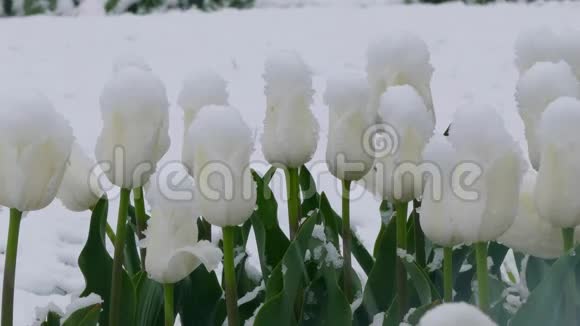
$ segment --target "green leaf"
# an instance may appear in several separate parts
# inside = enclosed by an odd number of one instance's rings
[[[320,197],[317,191],[316,184],[309,171],[306,166],[302,166],[299,171],[299,183],[302,195],[302,208],[303,216],[307,216],[309,212],[314,210],[319,207]]]
[[[135,317],[136,325],[146,325],[151,326],[155,325],[162,326],[164,323],[164,317],[163,312],[164,308],[163,304],[163,286],[147,277],[146,273],[140,272],[134,276],[134,282],[136,290],[137,306],[136,315]]]
[[[101,311],[102,307],[101,304],[96,304],[80,309],[71,314],[69,318],[61,325],[64,326],[80,326],[78,325],[87,326],[97,326],[98,324]]]
[[[62,317],[59,313],[52,311],[50,311],[47,313],[46,320],[41,323],[41,326],[61,326],[61,317]]]
[[[291,243],[282,260],[274,269],[267,284],[266,295],[266,301],[263,306],[258,312],[255,319],[254,326],[269,325],[288,326],[296,324],[296,317],[294,313],[294,303],[299,291],[308,280],[304,280],[307,276],[304,260],[306,250],[317,218],[316,214],[312,214],[301,226],[295,240]]]
[[[380,312],[384,312],[391,304],[394,298],[395,288],[395,266],[397,257],[396,252],[396,219],[391,219],[388,225],[379,235],[377,239],[376,252],[376,260],[371,271],[370,271],[363,295],[363,302],[359,308],[355,313],[355,318],[360,325],[368,325],[372,320],[373,316]]]
[[[395,297],[392,302],[387,311],[385,312],[382,326],[399,326],[399,319],[397,315],[397,309],[398,301],[396,297]]]
[[[332,208],[324,192],[320,197],[320,213],[323,218],[325,225],[325,230],[331,230],[331,234],[327,234],[328,239],[338,248],[340,248],[338,234],[342,235],[342,219]],[[371,270],[374,263],[374,259],[367,250],[355,233],[351,231],[351,247],[352,254],[367,275]]]
[[[108,202],[106,198],[101,198],[95,207],[91,216],[90,227],[87,241],[79,256],[78,263],[80,269],[85,279],[86,286],[80,297],[84,297],[92,293],[98,294],[104,300],[102,313],[100,315],[99,325],[104,326],[108,326],[108,299],[110,295],[111,281],[113,260],[109,255],[106,249],[105,242],[105,228],[107,221]],[[123,286],[122,297],[123,307],[121,317],[121,325],[133,325],[133,321],[135,309],[135,296],[132,283],[127,273],[123,269],[122,276],[122,282]]]
[[[500,269],[505,257],[509,250],[509,248],[505,246],[494,241],[491,241],[488,247],[488,256],[492,258],[493,264],[490,269],[490,273],[495,276],[499,278],[501,275]]]
[[[129,205],[128,212],[127,226],[126,239],[124,250],[124,266],[130,276],[134,276],[141,271],[141,262],[139,254],[139,249],[136,241],[137,237],[136,219],[136,215],[135,208],[131,205]]]
[[[180,316],[182,326],[221,326],[226,316],[226,309],[224,300],[222,298],[223,292],[215,272],[208,272],[202,264],[187,277],[176,284],[175,291],[175,307]]]
[[[440,304],[441,304],[441,300],[437,300],[435,301],[434,301],[424,305],[417,308],[411,313],[407,317],[407,322],[412,325],[416,325],[418,324],[420,320],[426,312]],[[468,326],[470,325],[465,325]]]
[[[419,298],[422,305],[430,304],[433,300],[432,298],[441,299],[439,294],[429,279],[426,273],[420,268],[416,262],[411,262],[406,259],[401,259],[410,278],[410,282],[413,286]]]
[[[280,262],[286,251],[290,243],[284,232],[280,229],[277,218],[277,203],[268,185],[253,170],[253,177],[256,182],[258,195],[257,202],[257,208],[251,216],[252,227],[254,231],[263,279],[267,283],[272,268]]]
[[[563,325],[561,317],[563,316],[562,310],[563,304],[561,304],[563,298],[566,292],[569,277],[570,277],[578,264],[579,258],[579,254],[573,255],[565,255],[559,258],[552,266],[549,272],[533,291],[528,298],[526,303],[521,307],[511,321],[510,326]],[[576,247],[576,252],[580,249]]]

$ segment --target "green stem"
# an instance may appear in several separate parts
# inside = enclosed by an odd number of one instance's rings
[[[343,180],[342,185],[343,185],[342,194],[342,228],[343,250],[344,263],[343,264],[343,290],[346,297],[349,302],[353,301],[352,293],[351,278],[352,280],[351,243],[350,209],[350,191],[351,181],[347,180]]]
[[[570,250],[574,248],[574,235],[575,229],[573,228],[564,228],[563,227],[562,232],[564,247],[564,253],[568,253]]]
[[[145,238],[143,232],[147,227],[147,215],[145,211],[145,206],[143,192],[142,187],[138,187],[133,189],[135,209],[137,232],[138,239],[141,240]],[[140,248],[141,264],[142,271],[146,271],[145,265],[146,253],[146,248]]]
[[[113,245],[114,244],[115,244],[116,239],[115,234],[109,223],[107,221],[106,225],[106,229],[105,229],[107,236]]]
[[[237,289],[235,272],[234,259],[234,227],[227,226],[222,228],[223,232],[224,269],[226,305],[227,309],[228,326],[239,326],[239,315],[237,301]]]
[[[164,291],[164,298],[165,326],[174,326],[175,321],[174,320],[174,284],[165,284],[163,285]]]
[[[290,237],[292,241],[295,237],[299,228],[300,210],[300,201],[298,172],[298,168],[287,168],[286,173],[286,178],[288,201],[288,215],[289,221]]]
[[[487,256],[487,242],[474,243],[476,255],[476,269],[478,285],[478,303],[481,310],[486,314],[489,310],[489,292],[488,279]]]
[[[453,249],[450,247],[445,247],[444,250],[444,302],[453,302],[453,273],[452,269]]]
[[[121,307],[123,303],[121,302],[122,286],[122,272],[124,248],[126,236],[126,223],[130,198],[130,190],[122,188],[121,192],[118,215],[114,254],[113,268],[112,273],[112,281],[109,307],[109,326],[120,326],[120,321]]]
[[[397,299],[398,305],[398,312],[399,320],[403,319],[408,309],[407,294],[407,273],[401,257],[397,257],[396,266]],[[408,203],[395,203],[396,217],[396,235],[397,249],[406,250],[407,248],[406,226],[407,220],[407,209]]]
[[[16,209],[12,208],[10,210],[10,218],[8,235],[5,256],[5,264],[3,284],[2,305],[2,309],[1,326],[13,326],[13,312],[14,296],[15,278],[19,233],[22,213]]]
[[[413,213],[414,225],[415,252],[416,257],[416,261],[420,268],[425,268],[426,266],[425,240],[425,236],[420,224],[420,215],[418,212],[421,206],[421,202],[416,200],[413,203],[414,209]]]
[[[576,312],[576,293],[575,295],[576,284],[575,273],[569,273],[566,281],[567,285],[565,291],[565,317],[567,321],[566,325],[577,325],[576,320],[577,319]],[[574,248],[575,228],[563,228],[562,233],[564,249],[564,254],[569,254]]]

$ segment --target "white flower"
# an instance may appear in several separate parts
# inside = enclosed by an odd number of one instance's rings
[[[520,193],[518,214],[512,225],[497,241],[517,251],[545,259],[559,258],[563,251],[563,242],[561,229],[553,226],[545,220],[540,217],[536,208],[534,197],[534,190],[536,185],[537,173],[535,170],[529,170],[523,179],[521,192]]]
[[[79,144],[74,143],[72,149],[62,182],[58,192],[57,197],[68,210],[75,211],[83,211],[93,208],[103,194],[103,190],[99,186],[95,169],[96,163],[84,153]]]
[[[568,228],[580,225],[580,202],[577,198],[578,192],[578,181],[580,177],[580,128],[580,101],[574,98],[564,97],[551,103],[543,114],[538,134],[541,146],[541,156],[535,193],[536,206],[540,216],[556,227],[561,228]]]
[[[147,248],[147,254],[145,264],[150,278],[160,283],[167,284],[175,283],[186,277],[193,271],[202,264],[210,271],[216,268],[221,261],[222,255],[221,251],[207,240],[198,241],[198,230],[193,210],[186,215],[174,213],[182,210],[170,210],[159,207],[152,207],[151,216],[148,222],[148,228],[144,231],[146,238],[141,241],[143,247]],[[175,212],[169,215],[168,212]]]
[[[313,93],[311,72],[302,59],[295,52],[280,52],[266,59],[264,78],[266,83],[265,92],[267,99],[267,107],[263,134],[261,138],[262,150],[266,160],[272,164],[281,164],[287,167],[294,168],[300,167],[311,159],[317,147],[319,125],[310,109]]]
[[[521,74],[538,62],[557,62],[561,60],[561,54],[559,54],[560,42],[559,38],[551,29],[544,27],[534,27],[520,33],[517,38],[515,44],[516,64]]]
[[[152,71],[151,67],[148,64],[143,57],[140,56],[133,53],[124,53],[119,55],[114,59],[113,64],[113,73],[117,73],[126,68],[132,67],[133,68],[140,69],[144,71]]]
[[[326,158],[329,170],[333,175],[342,180],[357,180],[361,178],[369,171],[373,164],[374,158],[367,148],[363,145],[365,134],[371,125],[365,117],[365,110],[368,102],[369,90],[366,80],[362,77],[356,76],[342,76],[338,78],[331,79],[328,83],[325,95],[325,101],[329,107],[329,115],[328,140]]]
[[[171,171],[171,174],[161,173],[154,173],[145,187],[145,193],[146,199],[150,206],[159,210],[163,210],[164,214],[171,216],[188,216],[197,217],[200,215],[195,198],[195,190],[194,181],[188,173],[184,165],[183,168],[176,171]]]
[[[406,85],[389,87],[382,97],[379,110],[379,115],[381,122],[386,123],[389,127],[383,135],[377,137],[385,137],[384,143],[391,147],[390,151],[381,157],[378,157],[372,170],[364,178],[366,188],[380,197],[392,201],[407,202],[419,197],[422,192],[422,180],[420,176],[420,167],[422,152],[433,132],[434,126],[434,120],[425,105],[422,98],[413,87]]]
[[[436,168],[429,177],[424,189],[421,210],[421,225],[427,237],[435,243],[447,247],[465,243],[471,243],[495,240],[511,226],[517,213],[520,184],[525,165],[519,147],[506,130],[500,117],[494,109],[483,106],[461,109],[456,112],[449,137],[434,136],[425,149],[423,156],[425,162],[431,163]]]
[[[528,144],[528,149],[531,163],[534,168],[538,170],[539,164],[539,146],[537,138],[537,127],[543,112],[550,103],[561,96],[567,96],[576,97],[580,96],[580,84],[573,73],[569,65],[562,61],[557,63],[547,62],[540,62],[535,64],[520,77],[517,85],[516,98],[519,108],[519,113],[525,125],[525,132]]]
[[[0,99],[0,205],[22,211],[30,211],[42,209],[52,202],[56,195],[64,174],[66,163],[69,157],[74,139],[71,127],[61,114],[57,113],[47,98],[36,92],[23,92],[17,91],[10,93],[6,92]]]
[[[491,319],[477,308],[469,304],[462,302],[457,303],[446,303],[438,306],[428,311],[420,320],[418,326],[498,326]]]
[[[256,204],[256,185],[252,178],[249,166],[249,161],[253,148],[252,132],[243,120],[238,111],[230,107],[206,106],[201,110],[189,129],[187,136],[192,147],[190,152],[192,156],[182,158],[186,165],[191,167],[197,187],[196,197],[201,215],[212,224],[220,227],[238,225],[250,218]]]
[[[184,131],[187,132],[193,120],[202,107],[209,105],[226,105],[228,101],[227,84],[223,78],[215,72],[211,70],[203,70],[188,75],[183,82],[181,90],[178,97],[178,103],[184,112]]]
[[[131,67],[127,67],[118,72],[105,86],[100,98],[103,123],[103,128],[96,145],[95,155],[108,179],[117,186],[128,189],[139,187],[145,184],[150,176],[156,169],[156,165],[162,156],[167,152],[170,142],[168,131],[168,103],[165,88],[160,80],[150,72]]]
[[[371,88],[371,97],[369,105],[369,118],[375,120],[380,103],[380,99],[382,95],[388,87],[407,84],[413,86],[421,96],[427,108],[431,113],[433,120],[435,120],[430,84],[433,68],[430,63],[430,53],[424,41],[416,35],[408,33],[401,33],[395,36],[385,36],[376,40],[370,44],[367,53],[367,70],[368,78]]]

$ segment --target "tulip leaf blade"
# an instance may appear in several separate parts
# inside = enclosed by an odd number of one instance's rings
[[[142,271],[135,275],[133,281],[135,285],[137,302],[137,305],[135,317],[135,325],[162,326],[164,321],[163,318],[163,289],[162,285],[148,278],[146,273],[142,272]]]
[[[388,225],[383,228],[377,237],[376,254],[376,260],[368,276],[368,279],[363,292],[363,300],[361,305],[355,312],[355,316],[356,322],[360,325],[367,325],[371,323],[374,316],[378,313],[386,311],[394,300],[395,286],[395,266],[397,257],[396,252],[396,219],[390,219]]]
[[[516,326],[543,325],[564,325],[562,309],[564,305],[562,303],[567,291],[568,279],[573,276],[580,258],[578,254],[571,255],[567,254],[559,258],[552,266],[544,278],[531,293],[526,302],[520,308],[511,320],[509,325]],[[576,253],[580,247],[576,247]]]
[[[105,244],[105,227],[107,222],[108,202],[107,198],[101,198],[95,206],[92,213],[87,241],[78,258],[78,265],[85,279],[85,288],[80,296],[85,297],[92,293],[98,294],[104,300],[99,320],[99,325],[108,326],[108,303],[110,294],[113,260],[107,251]],[[135,296],[132,282],[127,274],[123,269],[122,278],[122,301],[124,305],[121,316],[121,323],[124,325],[133,325],[135,306]]]
[[[254,326],[270,325],[289,326],[297,324],[296,317],[294,309],[295,305],[295,300],[299,294],[300,290],[306,282],[304,278],[308,275],[305,267],[304,260],[305,255],[317,218],[317,214],[312,214],[301,226],[295,240],[291,242],[289,247],[279,264],[274,268],[267,283],[266,296],[266,301],[257,313],[255,319]]]
[[[78,310],[73,313],[63,322],[62,326],[76,326],[80,325],[85,326],[97,326],[98,324],[101,311],[102,307],[100,303],[98,303]]]
[[[202,265],[197,268],[186,278],[176,283],[175,290],[175,307],[176,311],[180,316],[182,326],[212,326],[221,325],[225,319],[226,315],[226,311],[225,302],[222,298],[223,292],[215,272],[214,271],[208,272],[204,265]]]
[[[250,218],[255,237],[263,280],[267,283],[272,269],[275,266],[281,261],[290,243],[290,241],[279,226],[277,218],[277,203],[270,188],[260,176],[253,170],[253,176],[257,186],[257,208]]]

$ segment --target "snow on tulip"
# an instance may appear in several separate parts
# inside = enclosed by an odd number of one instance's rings
[[[329,107],[329,117],[328,140],[326,152],[326,161],[330,172],[338,179],[352,181],[361,179],[370,169],[375,159],[366,149],[363,145],[365,133],[372,126],[365,117],[365,110],[368,104],[369,88],[364,77],[353,74],[340,76],[329,80],[324,97],[326,103]]]
[[[103,128],[96,144],[95,155],[108,179],[114,184],[125,189],[130,189],[143,186],[155,169],[157,163],[168,150],[170,143],[168,132],[168,101],[164,85],[153,73],[132,67],[127,67],[112,76],[105,86],[101,94],[100,101],[103,124]]]
[[[541,154],[535,194],[536,207],[540,216],[554,226],[564,230],[565,251],[569,250],[573,246],[574,228],[580,224],[580,203],[577,199],[578,179],[580,175],[580,131],[577,126],[580,121],[580,100],[568,97],[562,97],[550,104],[542,116],[539,129],[540,150]]]
[[[377,196],[392,202],[406,203],[421,196],[422,190],[422,180],[415,177],[421,169],[420,164],[422,160],[422,152],[433,132],[435,123],[424,103],[422,98],[414,88],[408,85],[389,87],[381,98],[379,113],[380,121],[388,125],[388,129],[384,135],[377,135],[391,138],[385,142],[393,144],[390,150],[377,158],[373,169],[363,178],[366,188]]]
[[[74,139],[72,129],[63,116],[56,112],[49,100],[43,95],[33,91],[17,91],[10,93],[6,91],[0,97],[0,205],[10,208],[10,218],[5,255],[2,303],[2,325],[12,325],[15,277],[19,231],[23,212],[43,209],[53,201],[61,184]]]
[[[267,58],[264,76],[265,84],[265,92],[267,101],[266,116],[264,122],[264,130],[261,138],[262,150],[266,160],[272,164],[278,164],[290,168],[298,168],[311,159],[317,147],[319,126],[310,108],[313,95],[311,71],[298,54],[288,51],[277,53]]]
[[[512,225],[502,236],[498,238],[499,242],[517,251],[537,257],[545,259],[551,259],[558,258],[563,253],[563,243],[562,234],[560,228],[555,227],[539,216],[536,206],[534,196],[534,191],[536,186],[537,174],[536,170],[529,170],[526,174],[523,179],[519,200],[519,206],[518,213]]]
[[[467,325],[474,326],[497,326],[497,324],[493,321],[479,309],[469,304],[462,302],[457,303],[448,303],[440,305],[428,311],[420,320],[418,326],[463,326]]]
[[[430,63],[430,54],[427,46],[423,40],[414,34],[405,32],[394,36],[385,36],[377,39],[370,44],[367,50],[367,70],[368,78],[371,89],[371,96],[369,104],[369,118],[374,120],[379,108],[382,94],[391,86],[402,85],[409,85],[415,88],[422,98],[433,119],[435,119],[430,84],[433,71],[433,67]]]
[[[73,143],[72,150],[66,168],[62,182],[58,192],[57,197],[67,209],[78,212],[92,209],[104,193],[97,182],[96,166],[96,162],[87,156],[78,143]]]
[[[519,113],[525,125],[525,133],[528,144],[528,150],[531,163],[535,169],[539,169],[539,145],[537,137],[537,131],[539,122],[544,111],[551,102],[562,96],[580,97],[580,84],[569,65],[563,61],[557,63],[547,62],[535,63],[531,68],[523,73],[518,81],[516,93],[516,99],[518,103]]]

